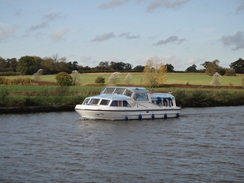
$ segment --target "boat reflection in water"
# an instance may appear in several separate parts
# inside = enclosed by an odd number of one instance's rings
[[[118,120],[143,119],[176,118],[174,117],[178,118],[180,114],[180,107],[177,108],[175,98],[172,94],[168,93],[150,93],[147,89],[140,87],[106,87],[101,91],[100,95],[88,97],[84,100],[82,104],[76,104],[75,110],[80,114],[82,118],[87,119],[95,119]]]

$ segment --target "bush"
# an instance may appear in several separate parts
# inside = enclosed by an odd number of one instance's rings
[[[110,81],[108,82],[114,85],[116,85],[120,80],[120,73],[118,72],[113,72],[115,73],[111,74],[108,80]]]
[[[32,83],[32,80],[29,78],[24,78],[12,79],[8,79],[0,77],[0,84],[11,85],[26,85]]]
[[[102,84],[106,83],[105,82],[105,78],[100,76],[96,78],[95,83]]]
[[[2,77],[0,77],[0,84],[6,84],[7,83],[7,79]]]
[[[228,76],[236,76],[236,73],[234,69],[225,69],[225,75]]]
[[[61,72],[57,74],[56,77],[57,83],[62,86],[71,86],[72,84],[73,79],[72,78],[68,73],[64,72]]]

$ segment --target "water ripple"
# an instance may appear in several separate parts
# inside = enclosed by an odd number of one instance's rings
[[[244,126],[243,122],[244,116],[244,106],[236,107],[198,108],[194,109],[190,108],[184,109],[180,119],[129,121],[107,121],[79,120],[79,116],[74,112],[49,113],[14,115],[0,115],[0,182],[99,182],[242,182],[244,178]]]

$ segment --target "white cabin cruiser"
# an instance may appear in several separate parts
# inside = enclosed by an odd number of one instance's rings
[[[101,91],[100,95],[88,97],[84,100],[82,104],[77,104],[74,109],[80,114],[82,118],[87,119],[94,119],[117,120],[144,119],[157,119],[162,118],[164,119],[177,117],[178,118],[180,114],[180,107],[177,107],[176,104],[175,97],[169,93],[150,93],[147,89],[140,87],[106,87]]]

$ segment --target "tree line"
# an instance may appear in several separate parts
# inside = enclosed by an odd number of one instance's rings
[[[69,61],[64,57],[59,58],[58,55],[55,55],[51,57],[46,57],[42,58],[37,56],[24,56],[19,59],[13,58],[9,59],[9,58],[5,59],[0,56],[0,71],[1,75],[5,75],[3,73],[11,74],[16,74],[18,73],[22,75],[32,75],[42,68],[44,74],[56,74],[61,72],[65,72],[70,73],[75,70],[80,73],[95,72],[143,72],[146,66],[138,65],[134,67],[129,63],[109,61],[100,61],[98,65],[94,67],[84,66],[78,64],[78,61]],[[238,60],[231,63],[229,68],[224,68],[219,66],[220,60],[208,61],[204,62],[202,65],[205,69],[198,70],[196,65],[189,66],[184,72],[204,72],[212,76],[216,71],[222,75],[232,75],[236,73],[244,73],[244,61],[241,57]],[[174,70],[174,66],[170,64],[166,64],[167,72],[178,72]]]

